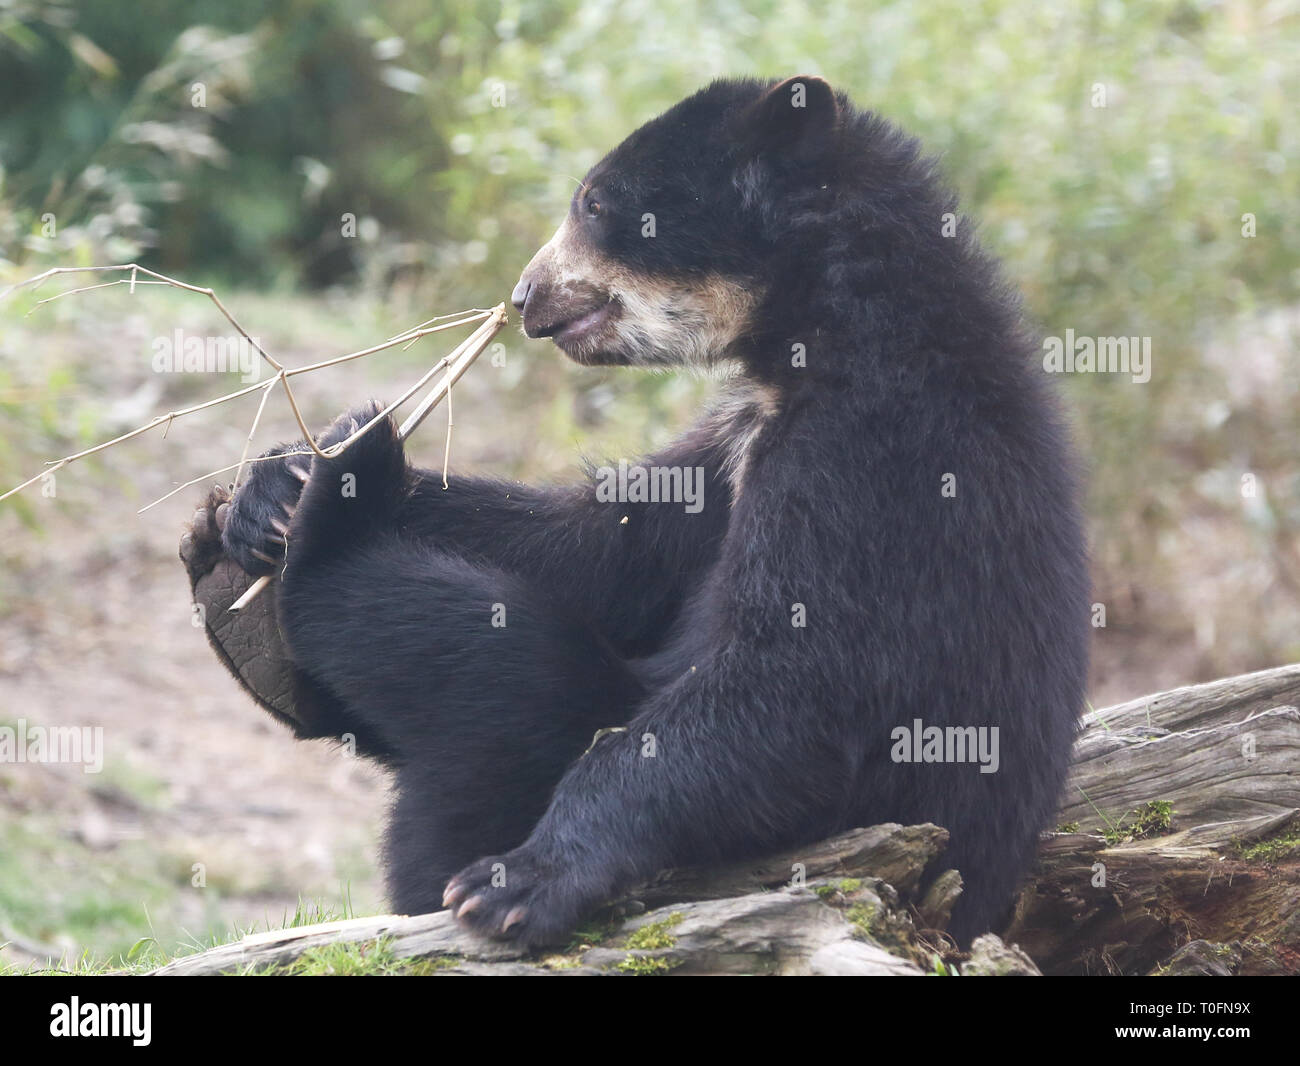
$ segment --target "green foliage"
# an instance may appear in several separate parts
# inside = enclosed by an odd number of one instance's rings
[[[626,947],[631,950],[656,950],[673,947],[676,941],[668,931],[684,921],[684,915],[675,912],[663,920],[642,926],[629,935],[626,942]]]
[[[946,964],[936,952],[933,956],[933,967],[930,976],[961,976],[958,966],[954,963]]]
[[[636,976],[657,976],[664,975],[681,963],[678,961],[662,957],[642,956],[629,955],[616,966],[619,971]]]
[[[1248,844],[1239,842],[1236,846],[1237,855],[1246,862],[1273,863],[1300,855],[1300,828],[1290,828],[1263,840]]]
[[[633,127],[717,75],[816,73],[919,136],[935,155],[1043,333],[1151,337],[1154,369],[1145,386],[1111,375],[1073,375],[1064,382],[1088,471],[1097,599],[1133,604],[1111,616],[1137,631],[1140,602],[1189,633],[1168,600],[1222,555],[1235,563],[1218,579],[1243,615],[1223,618],[1204,674],[1242,670],[1300,657],[1294,597],[1300,504],[1295,448],[1300,376],[1295,309],[1300,293],[1300,110],[1300,22],[1293,5],[1220,5],[1198,0],[1046,6],[1027,0],[887,0],[863,7],[820,0],[290,0],[140,0],[132,5],[0,0],[0,285],[51,267],[136,259],[189,281],[215,283],[255,331],[280,312],[291,335],[363,342],[385,335],[385,325],[504,299],[523,264],[560,218],[579,175]],[[103,438],[105,408],[122,393],[118,352],[87,354],[110,293],[63,301],[24,321],[30,301],[0,302],[0,492],[39,471],[41,462]],[[539,452],[570,454],[598,428],[611,454],[633,454],[672,433],[703,387],[682,377],[611,377],[520,356],[511,348],[512,415]],[[76,847],[57,854],[6,829],[0,895],[5,915],[36,937],[72,936],[127,954],[137,942],[140,901],[156,904],[133,869],[93,868]],[[347,285],[388,304],[334,303],[309,307],[285,289]],[[1108,841],[1167,829],[1169,811],[1105,821]],[[0,548],[0,605],[22,577],[19,537]],[[33,527],[45,509],[36,487],[0,506]],[[29,857],[77,873],[47,900]],[[1210,553],[1190,536],[1210,522],[1236,536],[1229,550]],[[147,294],[161,330],[176,305],[156,290]],[[1245,473],[1262,486],[1249,500],[1240,489]],[[344,236],[343,216],[356,216],[356,237]]]
[[[453,4],[203,0],[179,6],[154,1],[130,8],[84,4],[67,26],[54,4],[15,5],[1,96],[23,101],[0,121],[9,200],[78,215],[95,196],[78,177],[97,164],[104,181],[159,193],[156,237],[161,259],[175,267],[224,267],[261,280],[296,269],[326,280],[338,275],[325,260],[345,254],[337,219],[345,211],[376,219],[384,242],[433,241],[433,266],[500,285],[549,227],[583,169],[631,127],[716,75],[814,71],[916,132],[936,151],[999,249],[1011,256],[1045,321],[1109,323],[1143,334],[1177,322],[1187,332],[1187,285],[1170,285],[1170,272],[1213,281],[1196,289],[1200,314],[1254,305],[1261,289],[1294,293],[1298,226],[1287,209],[1300,187],[1284,159],[1294,146],[1295,20],[1256,25],[1206,4],[1102,5],[1065,12],[1024,1],[878,5],[868,11],[823,3],[609,0]],[[1240,214],[1254,211],[1264,241],[1242,241]],[[1094,83],[1107,86],[1107,107],[1091,107]],[[194,83],[207,87],[206,107],[192,107]],[[157,182],[180,178],[182,187],[159,190]]]
[[[1170,830],[1173,810],[1171,801],[1149,801],[1133,811],[1128,812],[1115,821],[1103,818],[1105,826],[1101,834],[1108,846],[1115,846],[1152,836],[1160,835]]]

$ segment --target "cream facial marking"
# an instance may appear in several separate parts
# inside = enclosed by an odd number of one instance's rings
[[[525,331],[531,336],[549,335],[574,360],[584,363],[614,362],[653,367],[681,366],[703,368],[717,364],[745,332],[759,295],[718,274],[696,281],[665,280],[637,273],[589,246],[567,217],[548,243],[533,257],[524,273],[537,291],[538,306],[525,311]]]

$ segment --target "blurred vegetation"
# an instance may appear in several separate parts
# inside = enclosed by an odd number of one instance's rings
[[[1300,283],[1300,120],[1300,2],[1039,3],[1034,0],[944,0],[850,5],[814,0],[464,0],[436,6],[414,0],[141,0],[131,6],[0,0],[0,270],[15,278],[48,266],[133,258],[190,280],[274,290],[339,287],[434,312],[496,302],[562,213],[575,178],[632,127],[718,74],[817,72],[915,133],[936,153],[1045,332],[1152,337],[1155,370],[1149,385],[1103,375],[1066,382],[1089,465],[1099,586],[1135,616],[1144,586],[1174,583],[1185,556],[1166,549],[1190,516],[1229,517],[1294,596],[1300,588],[1300,473],[1294,450],[1300,400],[1295,311]],[[0,412],[28,443],[51,433],[49,408],[20,402],[6,384],[14,354],[0,349]],[[0,440],[0,473],[14,481],[16,444]],[[649,377],[634,387],[648,397],[666,386]],[[1261,488],[1254,498],[1240,492],[1247,473]],[[343,235],[342,216],[357,217],[356,237]],[[1263,661],[1288,652],[1271,637]],[[1243,215],[1253,215],[1256,237],[1243,237]]]
[[[817,73],[919,136],[936,155],[1044,334],[1151,337],[1152,380],[1085,374],[1063,380],[1088,468],[1096,598],[1107,605],[1093,686],[1113,698],[1300,659],[1300,108],[1300,0],[1080,0],[886,0],[866,6],[819,0],[276,0],[136,0],[134,4],[0,0],[0,286],[53,267],[133,261],[218,290],[245,324],[294,361],[356,349],[432,315],[504,300],[523,265],[561,217],[576,179],[629,130],[717,75]],[[68,951],[81,944],[141,967],[174,951],[184,927],[205,943],[297,880],[239,857],[252,883],[217,883],[196,903],[188,889],[191,844],[158,814],[157,788],[120,772],[111,798],[127,795],[153,837],[102,851],[63,834],[85,787],[0,773],[0,806],[22,817],[0,822],[0,926]],[[151,289],[147,306],[118,289],[57,302],[29,319],[30,295],[0,301],[0,491],[33,475],[41,461],[130,428],[152,415],[218,392],[222,385],[146,371],[149,337],[174,325],[224,328],[201,297]],[[99,543],[103,557],[50,560],[34,549],[40,488],[0,506],[0,620],[11,622],[0,672],[61,669],[97,645],[128,659],[139,647],[103,591],[108,571],[141,564],[115,510],[86,512],[108,482],[138,493],[138,452],[116,449],[71,486],[43,527],[68,557]],[[500,410],[466,456],[514,477],[554,476],[584,446],[594,455],[631,454],[677,430],[705,387],[684,377],[576,370],[559,357],[514,359],[523,342],[511,331],[509,367],[483,387]],[[352,386],[384,396],[430,353],[418,348],[359,370]],[[373,878],[350,858],[337,864],[365,892]],[[162,699],[142,686],[140,714],[157,715]],[[327,958],[322,970],[353,970],[365,960]],[[158,943],[140,940],[145,905]]]

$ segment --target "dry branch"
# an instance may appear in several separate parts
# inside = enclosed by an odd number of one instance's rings
[[[149,422],[115,438],[46,464],[49,468],[0,495],[0,502],[73,462],[122,443],[160,426],[168,426],[177,419],[257,392],[263,392],[239,462],[187,482],[162,498],[230,469],[237,471],[234,481],[237,485],[249,460],[247,456],[273,388],[281,387],[308,448],[305,453],[328,458],[342,453],[377,422],[410,399],[440,371],[447,371],[400,427],[404,440],[440,401],[449,396],[452,387],[506,322],[504,303],[490,309],[480,309],[437,316],[371,347],[296,368],[286,367],[266,352],[235,318],[212,289],[190,285],[132,263],[108,266],[54,268],[0,291],[0,299],[22,289],[35,288],[53,276],[82,273],[130,272],[127,278],[75,288],[38,301],[31,310],[67,295],[126,284],[132,294],[137,285],[165,285],[208,297],[239,335],[276,371],[272,378],[201,403],[160,415]],[[478,322],[475,332],[429,370],[417,382],[344,441],[322,450],[306,425],[288,379],[321,370],[398,346],[408,348],[423,337]]]
[[[402,396],[342,442],[325,450],[327,455],[335,455],[343,451],[368,431],[373,425],[407,400],[438,370],[446,366],[446,374],[399,427],[398,434],[403,441],[409,437],[434,407],[446,397],[449,405],[448,433],[444,457],[443,481],[446,486],[446,466],[449,460],[451,427],[450,410],[450,390],[499,330],[505,321],[503,305],[499,305],[492,317],[488,319],[449,356],[443,359]],[[255,580],[243,594],[229,607],[230,612],[241,610],[261,593],[271,581],[271,575],[263,575]]]

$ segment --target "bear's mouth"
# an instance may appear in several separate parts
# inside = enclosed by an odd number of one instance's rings
[[[598,306],[557,324],[548,331],[551,338],[556,345],[567,352],[592,340],[609,324],[617,318],[620,310],[619,305],[615,300],[611,299]]]

